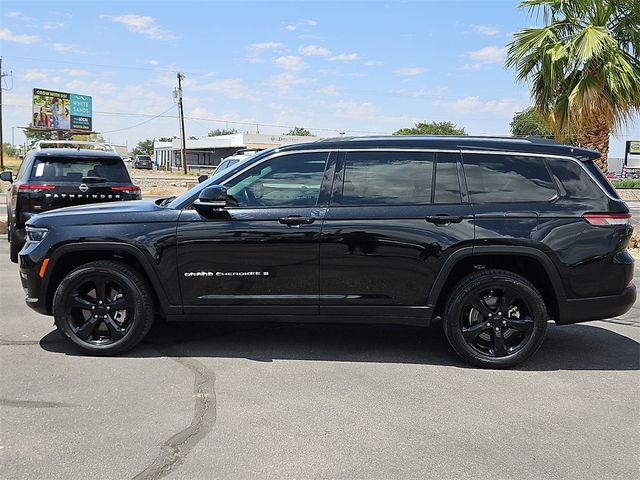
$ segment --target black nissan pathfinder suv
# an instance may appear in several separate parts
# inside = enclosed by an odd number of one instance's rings
[[[81,206],[39,214],[26,222],[27,244],[20,254],[20,271],[28,305],[42,314],[53,315],[58,329],[85,352],[104,356],[129,350],[144,338],[156,315],[178,322],[208,319],[235,321],[347,322],[427,325],[441,317],[447,339],[458,354],[476,366],[509,367],[529,358],[541,345],[548,320],[568,324],[618,316],[628,311],[636,299],[632,258],[626,249],[632,231],[629,210],[594,163],[599,153],[589,150],[522,139],[458,137],[382,137],[345,139],[287,146],[265,151],[216,175],[176,199]]]
[[[25,243],[25,222],[35,214],[67,206],[91,203],[141,199],[140,188],[134,185],[120,156],[114,152],[86,149],[64,148],[33,149],[26,154],[15,179],[10,171],[0,173],[0,179],[12,183],[8,195],[7,209],[8,227],[8,239],[10,243],[10,257],[13,262],[18,262],[18,253]]]

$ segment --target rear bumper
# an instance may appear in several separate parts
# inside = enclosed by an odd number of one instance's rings
[[[567,299],[562,302],[560,310],[560,318],[555,321],[560,325],[585,322],[616,317],[624,314],[629,311],[634,304],[637,296],[636,286],[632,282],[621,294],[603,297],[596,297],[580,299]]]

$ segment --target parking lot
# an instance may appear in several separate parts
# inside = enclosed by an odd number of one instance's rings
[[[0,440],[1,478],[12,479],[118,479],[361,478],[365,479],[412,478],[571,478],[582,479],[637,478],[640,474],[640,348],[640,302],[622,318],[564,327],[550,325],[544,345],[535,357],[519,369],[504,371],[479,370],[466,366],[452,352],[439,328],[424,329],[376,326],[220,325],[156,325],[148,339],[131,353],[114,358],[96,358],[80,355],[56,333],[50,318],[36,314],[25,306],[16,266],[8,261],[8,243],[0,241]]]

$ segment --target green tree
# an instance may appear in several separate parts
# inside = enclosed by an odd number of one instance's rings
[[[303,127],[297,127],[292,128],[289,132],[285,133],[282,134],[284,135],[299,136],[313,136],[313,134],[307,129]]]
[[[238,133],[236,129],[217,129],[210,131],[207,135],[208,137],[212,137],[226,135],[234,134]]]
[[[557,139],[562,140],[575,133],[578,145],[598,150],[602,156],[598,161],[599,168],[606,169],[610,133],[626,123],[640,110],[640,1],[636,0],[525,0],[518,7],[528,9],[538,16],[542,12],[544,27],[526,28],[515,34],[514,39],[509,45],[506,66],[515,70],[518,81],[530,83],[536,110]]]
[[[163,142],[171,142],[178,137],[173,136],[175,137],[161,137],[156,141]]]
[[[451,135],[456,136],[467,135],[464,128],[456,126],[455,124],[449,121],[435,122],[422,122],[416,123],[414,127],[407,128],[403,128],[393,133],[393,135]]]
[[[4,142],[2,146],[4,155],[6,156],[13,157],[17,157],[19,153],[19,152],[18,148],[14,147],[14,146],[7,142]]]
[[[525,108],[525,110],[515,113],[510,124],[511,130],[511,134],[515,136],[536,136],[540,137],[553,138],[553,133],[544,124],[538,112],[532,107]]]
[[[132,151],[132,155],[147,155],[152,156],[154,149],[153,150],[154,139],[146,139],[140,141]]]
[[[44,140],[54,140],[58,139],[57,132],[49,130],[50,131],[45,131],[33,128],[31,123],[28,128],[24,130],[24,133],[28,144],[28,148],[31,148],[37,141]],[[63,140],[70,140],[72,136],[69,132],[63,132]]]

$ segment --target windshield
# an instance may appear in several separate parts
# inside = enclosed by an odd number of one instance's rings
[[[31,175],[31,180],[41,182],[99,182],[130,183],[131,181],[121,157],[59,157],[47,156],[36,158]]]
[[[193,195],[197,195],[201,191],[208,186],[224,183],[225,179],[237,171],[241,170],[249,162],[253,162],[271,154],[280,147],[276,147],[259,152],[259,154],[248,157],[229,167],[222,170],[216,170],[209,179],[199,184],[176,198],[167,205],[170,208],[179,208],[186,200],[190,199]]]

